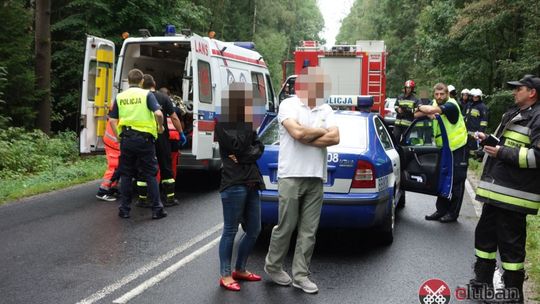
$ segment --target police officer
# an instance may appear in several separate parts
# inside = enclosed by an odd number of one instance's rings
[[[520,296],[512,302],[523,303],[523,283],[525,275],[524,268],[526,236],[526,214],[537,214],[540,206],[540,188],[538,184],[540,177],[540,121],[540,78],[532,75],[527,75],[519,81],[512,81],[507,83],[512,87],[516,106],[505,113],[495,135],[500,141],[494,146],[485,145],[484,150],[487,155],[484,159],[482,177],[476,192],[476,199],[484,203],[482,214],[476,228],[475,235],[475,251],[477,260],[474,269],[476,278],[470,281],[472,285],[478,287],[482,284],[486,286],[491,286],[493,281],[493,275],[496,263],[496,253],[498,249],[504,271],[503,278],[506,288],[514,288],[518,290]],[[488,136],[483,133],[478,133],[478,140],[485,140]]]
[[[412,80],[407,80],[404,85],[404,94],[399,96],[395,102],[396,118],[393,132],[396,140],[400,141],[402,133],[411,125],[414,118],[414,113],[415,109],[418,105],[418,100],[415,95],[415,82]]]
[[[119,208],[119,217],[124,218],[129,218],[130,206],[132,195],[132,180],[138,176],[142,176],[148,185],[148,195],[152,205],[152,219],[160,219],[167,215],[160,200],[159,189],[156,179],[157,169],[157,163],[154,143],[158,134],[163,132],[163,116],[156,99],[152,93],[138,87],[142,84],[143,74],[139,69],[129,70],[128,77],[129,89],[118,94],[109,116],[113,132],[118,133],[121,140],[120,147],[120,184],[121,204]]]
[[[156,155],[159,167],[159,175],[161,182],[161,193],[164,194],[164,206],[170,206],[177,205],[178,201],[174,198],[175,192],[175,181],[172,169],[171,148],[169,141],[169,129],[167,121],[164,121],[164,132],[159,134],[155,143]],[[182,127],[179,119],[175,112],[171,99],[165,94],[155,90],[156,84],[152,75],[144,74],[142,88],[150,91],[155,97],[166,117],[171,119],[174,127],[178,132],[182,132]],[[139,204],[143,206],[146,199],[147,189],[147,183],[140,179],[137,183],[137,188],[139,192]]]
[[[449,143],[453,156],[453,177],[451,199],[444,197],[437,197],[436,210],[433,214],[424,216],[426,220],[438,220],[443,223],[455,222],[458,218],[462,203],[468,163],[468,156],[466,148],[467,138],[466,126],[457,101],[448,97],[448,88],[444,83],[439,83],[434,86],[434,99],[432,105],[420,105],[415,115],[416,118],[427,116],[432,119],[435,142],[437,146],[442,146],[441,132],[437,120],[433,120],[436,115],[440,115],[443,121],[448,137]]]
[[[476,157],[483,155],[483,153],[478,153],[479,146],[477,141],[474,137],[475,132],[485,132],[488,122],[488,109],[482,100],[482,91],[479,89],[473,89],[469,92],[472,97],[472,102],[470,102],[466,109],[465,118],[464,117],[469,136],[467,145],[469,150],[470,155]]]

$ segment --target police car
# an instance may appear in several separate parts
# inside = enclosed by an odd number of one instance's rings
[[[340,110],[335,110],[336,119],[340,133],[340,144],[327,148],[327,179],[324,183],[324,195],[320,223],[320,227],[344,228],[377,228],[382,242],[388,244],[392,243],[394,235],[395,209],[405,204],[405,190],[434,195],[448,196],[450,192],[452,171],[451,155],[445,130],[442,130],[443,146],[438,148],[434,142],[431,129],[416,126],[416,120],[406,133],[399,146],[378,114],[368,112],[373,102],[372,96],[355,96],[353,103],[350,96],[344,97],[331,96],[327,101],[334,109],[337,105]],[[261,194],[261,211],[263,224],[275,225],[278,220],[278,191],[277,176],[279,145],[279,125],[275,114],[267,117],[261,126],[260,139],[265,145],[265,151],[258,163],[266,188]],[[343,110],[344,100],[349,100],[356,110]]]

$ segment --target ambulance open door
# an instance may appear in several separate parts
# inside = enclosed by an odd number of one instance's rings
[[[193,77],[193,139],[192,152],[196,157],[196,159],[208,159],[212,158],[213,154],[214,130],[215,126],[215,94],[212,79],[210,46],[209,41],[195,34],[194,33],[191,42],[191,50]]]
[[[105,151],[104,150],[103,138],[105,131],[109,106],[112,101],[115,50],[115,46],[113,42],[98,37],[88,36],[86,42],[86,46],[82,87],[80,114],[80,154],[87,154]]]

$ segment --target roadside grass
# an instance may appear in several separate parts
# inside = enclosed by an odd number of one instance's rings
[[[104,156],[90,156],[63,163],[57,163],[48,171],[41,172],[31,175],[23,176],[19,175],[12,178],[5,178],[0,179],[0,205],[6,202],[29,196],[52,191],[68,187],[74,185],[97,179],[101,177],[106,167],[106,161]]]
[[[527,218],[527,237],[526,250],[527,254],[526,259],[526,271],[529,278],[528,284],[533,294],[528,294],[534,301],[540,301],[540,216],[536,215],[529,215]],[[476,175],[471,179],[478,181],[481,175],[483,167],[481,162],[471,159],[469,161],[469,176],[472,174]],[[472,186],[476,189],[476,183],[471,182]]]

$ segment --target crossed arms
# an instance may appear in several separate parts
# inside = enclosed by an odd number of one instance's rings
[[[282,123],[285,128],[288,132],[294,139],[299,141],[304,144],[317,147],[325,147],[339,144],[340,139],[339,134],[338,128],[334,126],[327,129],[321,128],[313,128],[300,125],[296,120],[289,118],[283,121]]]

